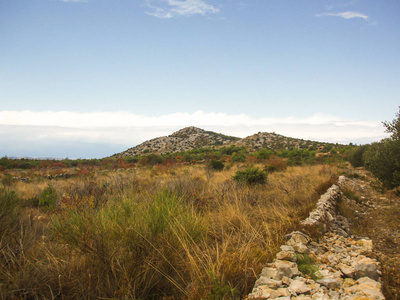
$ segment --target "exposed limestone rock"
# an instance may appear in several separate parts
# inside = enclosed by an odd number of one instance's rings
[[[366,296],[370,299],[375,299],[380,300],[385,298],[381,291],[381,284],[378,282],[374,280],[367,277],[363,277],[356,281],[357,284],[353,286],[346,289],[345,292],[356,293],[360,293]]]
[[[340,288],[341,284],[339,280],[338,279],[330,278],[323,278],[325,279],[318,280],[317,283],[321,284],[321,285],[326,287],[330,289],[336,289]]]
[[[301,299],[322,300],[335,299],[358,300],[374,299],[379,300],[385,299],[381,291],[379,263],[373,256],[372,241],[366,238],[355,238],[350,235],[349,224],[346,218],[336,214],[336,202],[341,195],[340,186],[346,183],[347,179],[341,175],[337,185],[332,186],[319,200],[315,209],[306,220],[302,222],[305,231],[311,227],[324,230],[323,235],[318,241],[313,241],[304,233],[297,231],[285,236],[286,244],[281,246],[281,251],[277,254],[276,259],[263,270],[260,277],[257,281],[252,293],[248,295],[248,299]],[[308,276],[299,272],[296,260],[297,254],[304,254],[313,259],[319,270],[315,274],[321,278],[315,281]]]
[[[298,280],[293,280],[288,289],[289,292],[295,295],[300,294],[305,294],[310,292],[311,291],[311,287],[309,286],[303,281],[296,279]]]
[[[341,262],[338,266],[340,270],[346,277],[353,278],[355,274],[355,268],[346,264],[342,263]]]
[[[370,259],[368,260],[364,259],[359,263],[355,266],[355,276],[354,274],[355,279],[358,279],[363,277],[367,277],[371,278],[375,280],[379,280],[380,275],[379,272],[377,262]]]
[[[123,152],[114,155],[114,157],[119,158],[145,154],[161,154],[185,151],[206,147],[223,146],[244,146],[248,151],[253,152],[264,147],[272,150],[295,148],[300,149],[308,149],[311,147],[323,148],[323,145],[327,145],[328,143],[309,141],[287,137],[274,133],[260,132],[251,136],[242,139],[214,132],[191,126],[179,130],[168,136],[158,137],[144,142]]]
[[[293,248],[295,251],[296,252],[303,254],[308,254],[310,252],[307,246],[301,243],[297,243],[299,244],[295,244],[294,243]]]
[[[186,127],[168,136],[160,137],[149,140],[137,146],[131,148],[121,153],[114,155],[116,157],[127,157],[149,153],[163,154],[190,150],[198,148],[215,146],[216,145],[227,145],[236,142],[240,138],[228,136],[210,131],[206,131],[196,127]]]
[[[277,259],[281,260],[296,261],[295,251],[281,251],[276,255]]]

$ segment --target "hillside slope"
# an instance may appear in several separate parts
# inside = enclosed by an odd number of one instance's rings
[[[146,141],[141,144],[113,156],[119,158],[147,154],[162,154],[186,151],[205,147],[236,146],[243,146],[250,152],[256,151],[262,148],[267,148],[274,151],[288,149],[301,149],[320,150],[328,145],[334,145],[328,143],[318,142],[288,137],[274,133],[262,132],[240,139],[240,138],[204,130],[196,127],[186,127],[170,135],[156,138]]]
[[[205,147],[210,147],[214,146],[227,145],[240,139],[239,138],[208,131],[195,127],[186,127],[168,136],[160,137],[149,140],[137,146],[131,148],[121,153],[114,155],[117,157],[123,157],[139,155],[149,153],[161,154],[185,151]]]
[[[244,146],[247,150],[251,152],[263,148],[267,148],[272,150],[293,149],[306,149],[315,150],[330,144],[328,143],[318,142],[314,141],[292,138],[277,134],[275,132],[271,133],[265,132],[258,132],[258,133],[239,140],[234,145],[240,146]]]

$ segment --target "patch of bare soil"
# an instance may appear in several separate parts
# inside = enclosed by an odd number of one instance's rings
[[[340,207],[341,213],[351,220],[352,230],[353,234],[360,236],[365,236],[372,239],[375,251],[382,266],[382,275],[383,293],[387,299],[400,299],[400,199],[399,190],[383,191],[378,181],[368,172],[362,169],[357,169],[350,174],[351,179],[346,185],[344,190],[345,198]]]

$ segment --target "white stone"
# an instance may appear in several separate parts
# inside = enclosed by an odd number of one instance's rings
[[[367,277],[365,278],[361,278],[357,281],[357,285],[345,289],[345,292],[349,293],[361,293],[372,299],[380,300],[384,300],[385,298],[381,291],[381,284],[378,282]]]
[[[317,280],[317,284],[318,283],[330,289],[336,289],[340,288],[341,285],[338,279],[330,278],[323,278],[325,279]]]
[[[358,279],[363,277],[367,277],[371,278],[375,280],[378,280],[380,276],[378,271],[377,264],[372,262],[369,263],[367,262],[363,263],[360,263],[355,266],[355,279]]]
[[[294,252],[290,251],[279,251],[281,252],[277,253],[276,258],[280,260],[295,261],[296,261],[296,257]]]
[[[301,243],[296,243],[298,244],[294,244],[293,247],[296,252],[304,254],[307,253],[309,253],[309,250],[307,246]]]
[[[308,293],[311,291],[311,287],[306,284],[305,282],[298,280],[293,280],[288,289],[292,294],[303,294]]]
[[[338,266],[340,270],[346,277],[350,277],[353,278],[355,273],[355,271],[354,267],[352,267],[342,263],[341,262]]]

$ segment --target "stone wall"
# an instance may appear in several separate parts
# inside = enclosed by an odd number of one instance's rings
[[[301,222],[301,231],[293,232],[285,237],[286,243],[281,246],[281,251],[276,255],[276,259],[264,268],[253,289],[252,293],[248,295],[248,299],[279,299],[283,300],[296,299],[300,300],[313,299],[346,299],[350,300],[373,299],[385,299],[381,291],[379,263],[373,258],[372,241],[365,238],[358,238],[351,235],[348,220],[337,213],[337,202],[342,196],[341,187],[346,184],[346,178],[342,175],[336,184],[331,187],[318,201],[316,207],[310,214],[308,218]],[[315,238],[310,237],[311,232]]]

